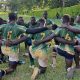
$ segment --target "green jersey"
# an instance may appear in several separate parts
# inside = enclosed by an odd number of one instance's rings
[[[5,24],[1,25],[0,29],[1,33],[2,36],[4,40],[12,40],[17,39],[20,35],[21,34],[26,32],[26,28],[23,26],[17,25],[16,23],[12,24],[8,23],[9,24]],[[19,46],[12,46],[12,48],[16,48],[15,49]],[[5,46],[4,44],[3,46]]]
[[[29,28],[35,28],[39,26],[39,24],[37,22],[32,25],[30,22],[27,24],[28,29]]]
[[[47,25],[51,25],[52,23],[52,21],[48,19],[46,21]]]
[[[34,39],[37,40],[41,40],[46,37],[50,35],[52,32],[53,31],[47,30],[45,31],[44,31],[40,33],[34,34]]]
[[[59,29],[61,30],[57,29],[57,31],[56,31],[58,35],[68,41],[70,41],[74,40],[74,39],[76,35],[75,33],[74,35],[74,33],[67,30],[68,29],[61,29],[63,28]],[[73,55],[74,55],[74,49],[73,45],[69,45],[60,43],[60,45],[59,45],[61,49],[62,49]]]
[[[33,36],[35,41],[38,41],[39,39],[39,41],[45,38],[51,34],[53,32],[48,30],[47,30],[45,31],[44,31],[40,33],[38,33]],[[33,50],[38,49],[36,48],[40,49],[38,48],[43,49],[47,50],[48,46],[48,44],[44,43],[42,44],[41,44],[38,46],[37,47],[33,46]]]
[[[28,28],[35,28],[39,27],[39,24],[37,22],[33,25],[29,22],[27,25]],[[30,34],[29,35],[28,33],[29,38],[30,36],[32,40],[34,35]]]

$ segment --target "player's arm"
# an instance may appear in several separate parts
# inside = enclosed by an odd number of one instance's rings
[[[52,34],[49,36],[40,41],[38,41],[34,42],[34,45],[37,45],[48,42],[54,38],[54,39],[60,43],[72,45],[75,45],[77,43],[73,41],[68,41],[63,38],[59,37],[53,33],[54,34]]]
[[[42,32],[49,29],[47,28],[49,27],[41,27],[37,28],[30,28],[26,29],[26,33],[30,34],[34,34]]]
[[[34,45],[38,45],[43,43],[48,42],[54,38],[55,37],[57,36],[53,33],[49,36],[48,36],[42,40],[38,41],[36,41],[35,40]]]
[[[26,33],[30,34],[34,34],[42,32],[46,30],[55,30],[58,26],[55,24],[51,25],[53,26],[47,27],[48,26],[43,27],[33,28],[28,28],[26,31]]]
[[[46,30],[50,30],[53,29],[53,30],[57,28],[57,26],[55,25],[53,25],[49,27],[45,26],[46,27],[42,26],[44,27],[32,28],[25,28],[24,26],[20,27],[19,28],[20,32],[19,30],[20,34],[22,33],[33,34],[34,34],[42,32]]]
[[[10,40],[6,41],[6,45],[9,46],[17,45],[25,41],[26,41],[28,45],[31,45],[32,43],[31,38],[27,37],[28,36],[25,36],[21,37],[21,38],[10,41],[8,41]]]
[[[34,34],[42,32],[49,29],[48,27],[44,27],[32,28],[25,28],[24,26],[20,26],[19,29],[19,34],[25,33],[30,34]]]
[[[80,45],[75,45],[77,46],[74,46],[77,51],[80,52]]]
[[[74,27],[70,26],[65,28],[69,29],[68,30],[77,34],[80,34],[80,29],[72,28]]]
[[[68,41],[63,38],[59,37],[55,37],[54,39],[60,43],[72,45],[75,45],[77,43],[74,41]]]

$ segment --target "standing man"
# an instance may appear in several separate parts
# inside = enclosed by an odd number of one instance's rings
[[[39,24],[37,22],[35,17],[33,15],[30,19],[30,20],[27,24],[27,28],[34,28],[32,29],[37,28],[39,27]],[[25,43],[26,49],[26,54],[25,52],[24,56],[29,56],[30,60],[30,66],[28,67],[33,68],[34,68],[34,60],[31,55],[29,50],[29,46]],[[27,36],[31,37],[32,40],[34,40],[34,35],[36,34],[28,34]]]
[[[53,24],[51,20],[49,18],[48,20],[48,15],[47,11],[44,11],[42,18],[45,20],[46,25],[48,25],[48,26]]]
[[[68,78],[72,78],[73,74],[72,67],[73,59],[75,55],[74,47],[73,44],[69,44],[61,42],[58,47],[57,45],[53,50],[54,52],[58,52],[57,53],[65,58],[66,68],[67,72],[67,76]],[[66,40],[68,41],[66,42],[72,42],[75,38],[76,34],[75,36],[75,33],[72,32],[67,30],[68,29],[61,28],[60,29],[56,29],[55,32],[57,35],[58,36],[65,39]],[[65,24],[67,28],[68,27],[70,26],[70,17],[68,15],[64,15],[63,18],[62,25],[64,28]],[[35,44],[39,44],[43,42],[43,43],[50,40],[54,37],[53,34],[52,35],[47,37],[48,38],[41,40],[43,41],[39,41],[38,43]],[[58,38],[56,38],[54,39],[60,41],[60,39]]]
[[[45,21],[45,25],[49,26],[48,27],[54,24],[53,23],[49,18],[48,20],[48,12],[46,11],[44,11],[43,16],[42,16]],[[52,63],[50,64],[53,69],[56,67],[56,54],[53,50],[52,53],[54,55],[51,55]],[[54,40],[51,40],[49,43],[49,47],[51,48],[54,47]],[[55,26],[57,26],[56,24]],[[53,30],[52,29],[52,31],[53,31]]]
[[[26,32],[26,28],[23,26],[18,25],[16,24],[17,16],[15,13],[10,13],[8,17],[9,17],[9,23],[1,25],[0,30],[4,41],[9,40],[17,39],[19,36],[21,34],[25,32]],[[2,76],[6,75],[4,74],[9,74],[14,71],[16,70],[17,64],[19,59],[18,58],[18,45],[13,46],[11,47],[7,47],[9,46],[5,45],[5,42],[3,42],[1,47],[2,51],[3,54],[9,56],[9,67],[5,70],[0,70],[0,78],[2,78]]]
[[[79,51],[80,39],[80,15],[79,14],[76,18],[76,21],[74,22],[76,22],[74,26],[72,27],[73,26],[66,27],[65,25],[65,28],[74,33],[78,35],[76,35],[77,41],[77,45],[75,47],[75,55],[74,60],[75,58],[76,68],[80,69],[78,68],[80,68],[79,59],[80,52]]]

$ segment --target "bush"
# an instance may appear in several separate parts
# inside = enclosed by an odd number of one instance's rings
[[[60,15],[61,16],[64,14],[68,14],[75,17],[77,15],[80,13],[80,3],[79,5],[71,6],[72,7],[59,8],[51,9],[47,9],[49,18],[55,18],[57,13],[57,11]],[[29,15],[39,17],[41,17],[44,11],[45,10],[39,10],[41,11],[37,10],[33,11],[35,10],[31,11],[31,12],[27,14]]]

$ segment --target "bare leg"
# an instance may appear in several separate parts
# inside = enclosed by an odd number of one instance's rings
[[[52,59],[52,67],[55,68],[56,66],[56,52],[53,52]]]
[[[75,68],[72,67],[73,60],[65,59],[66,64],[67,76],[68,79],[72,79],[73,77],[73,73],[74,75]]]

